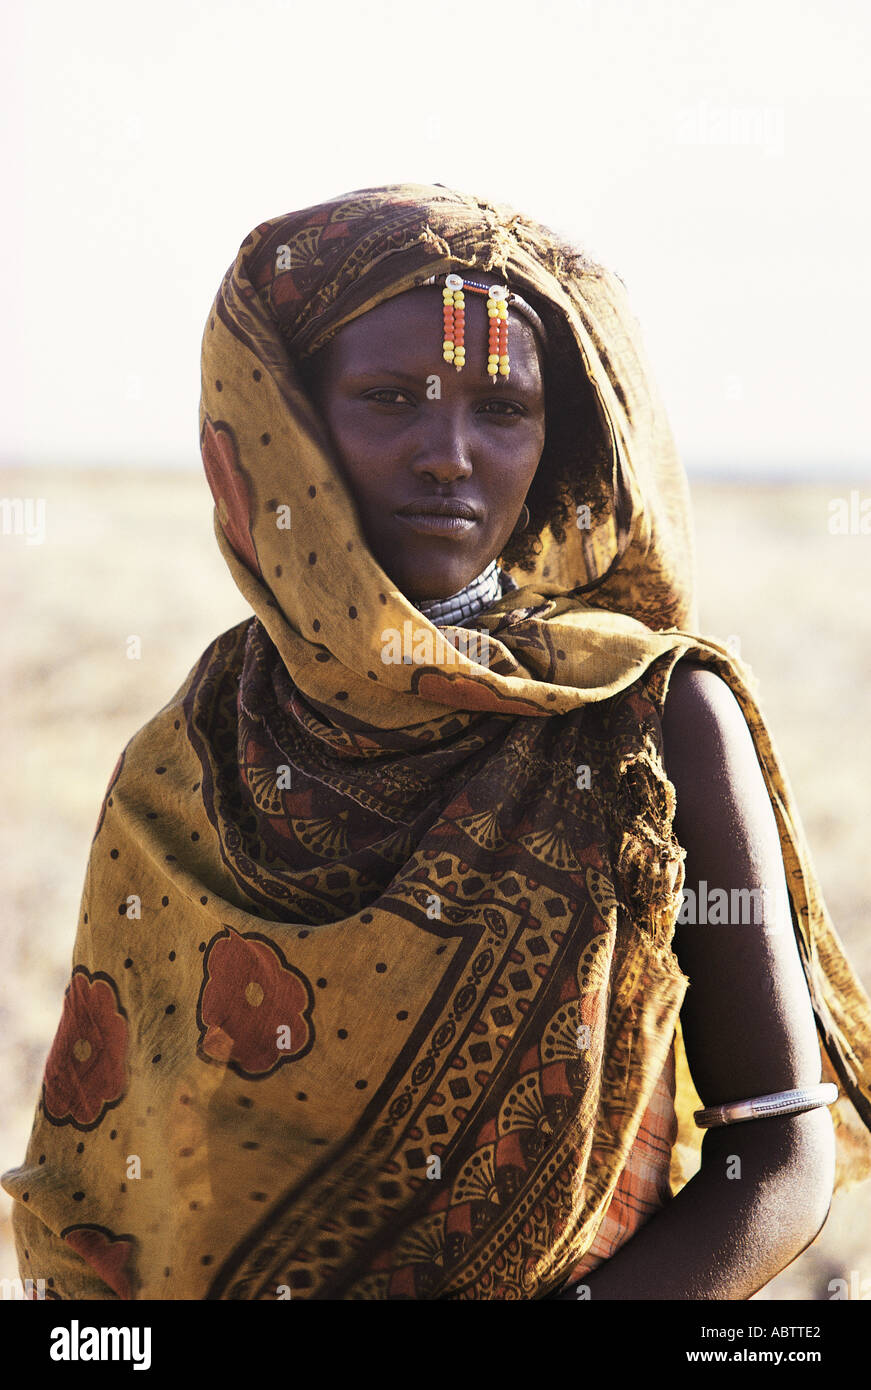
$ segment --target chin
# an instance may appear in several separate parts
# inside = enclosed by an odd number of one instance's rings
[[[445,575],[444,570],[430,579],[422,577],[420,569],[416,569],[413,578],[409,575],[409,580],[403,591],[413,602],[445,599],[459,592],[480,573],[484,565],[467,574],[465,569],[453,577]]]
[[[444,599],[460,591],[486,567],[486,560],[477,566],[461,563],[458,558],[450,565],[423,564],[423,557],[419,555],[404,557],[401,565],[397,564],[395,549],[392,556],[376,557],[397,588],[413,602]]]

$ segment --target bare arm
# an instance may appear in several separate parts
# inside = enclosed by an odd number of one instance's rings
[[[687,853],[685,887],[699,894],[699,882],[728,891],[766,888],[761,921],[733,917],[730,925],[687,923],[676,928],[674,950],[690,982],[681,1016],[688,1061],[695,1086],[707,1106],[819,1083],[821,1070],[816,1028],[786,902],[786,885],[777,828],[751,736],[734,695],[717,674],[682,662],[674,670],[663,721],[665,764],[676,791],[675,833]],[[827,1108],[796,1116],[756,1120],[709,1131],[703,1138],[701,1171],[616,1254],[584,1279],[593,1299],[748,1299],[813,1241],[828,1214],[834,1179],[834,1138]],[[578,1297],[572,1288],[560,1300]]]

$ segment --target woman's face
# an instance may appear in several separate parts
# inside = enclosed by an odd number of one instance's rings
[[[361,525],[373,555],[398,588],[412,600],[444,598],[462,589],[502,552],[519,516],[544,448],[545,399],[537,337],[528,321],[509,310],[510,377],[493,384],[485,370],[488,337],[485,298],[473,292],[466,295],[465,337],[466,364],[460,373],[442,359],[442,295],[439,287],[419,287],[393,297],[346,325],[317,357],[312,388],[358,509]],[[468,518],[422,516],[417,510],[436,499],[464,502],[473,514]]]

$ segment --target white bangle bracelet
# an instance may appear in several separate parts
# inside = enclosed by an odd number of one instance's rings
[[[715,1127],[760,1118],[799,1113],[836,1102],[839,1094],[838,1087],[832,1083],[823,1083],[817,1086],[792,1090],[694,1111],[694,1119],[697,1126],[703,1128]]]

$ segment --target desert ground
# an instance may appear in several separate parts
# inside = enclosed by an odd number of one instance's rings
[[[0,534],[0,593],[5,622],[2,670],[2,807],[3,883],[0,1012],[5,1055],[0,1074],[0,1172],[22,1162],[46,1056],[60,1015],[90,842],[106,783],[127,739],[175,692],[208,642],[249,612],[223,563],[213,536],[211,500],[204,478],[196,471],[31,469],[0,472],[0,497],[45,499],[45,540],[35,545],[19,534]],[[867,990],[871,985],[871,732],[868,721],[871,674],[871,536],[829,534],[829,502],[857,485],[754,485],[705,482],[693,483],[701,633],[735,642],[758,681],[760,702],[789,777],[831,917]],[[871,1182],[836,1197],[826,1227],[811,1247],[755,1297],[791,1300],[827,1300],[830,1279],[871,1280]],[[16,1276],[8,1197],[0,1193],[0,1278]],[[141,658],[128,659],[129,637],[140,638]]]

